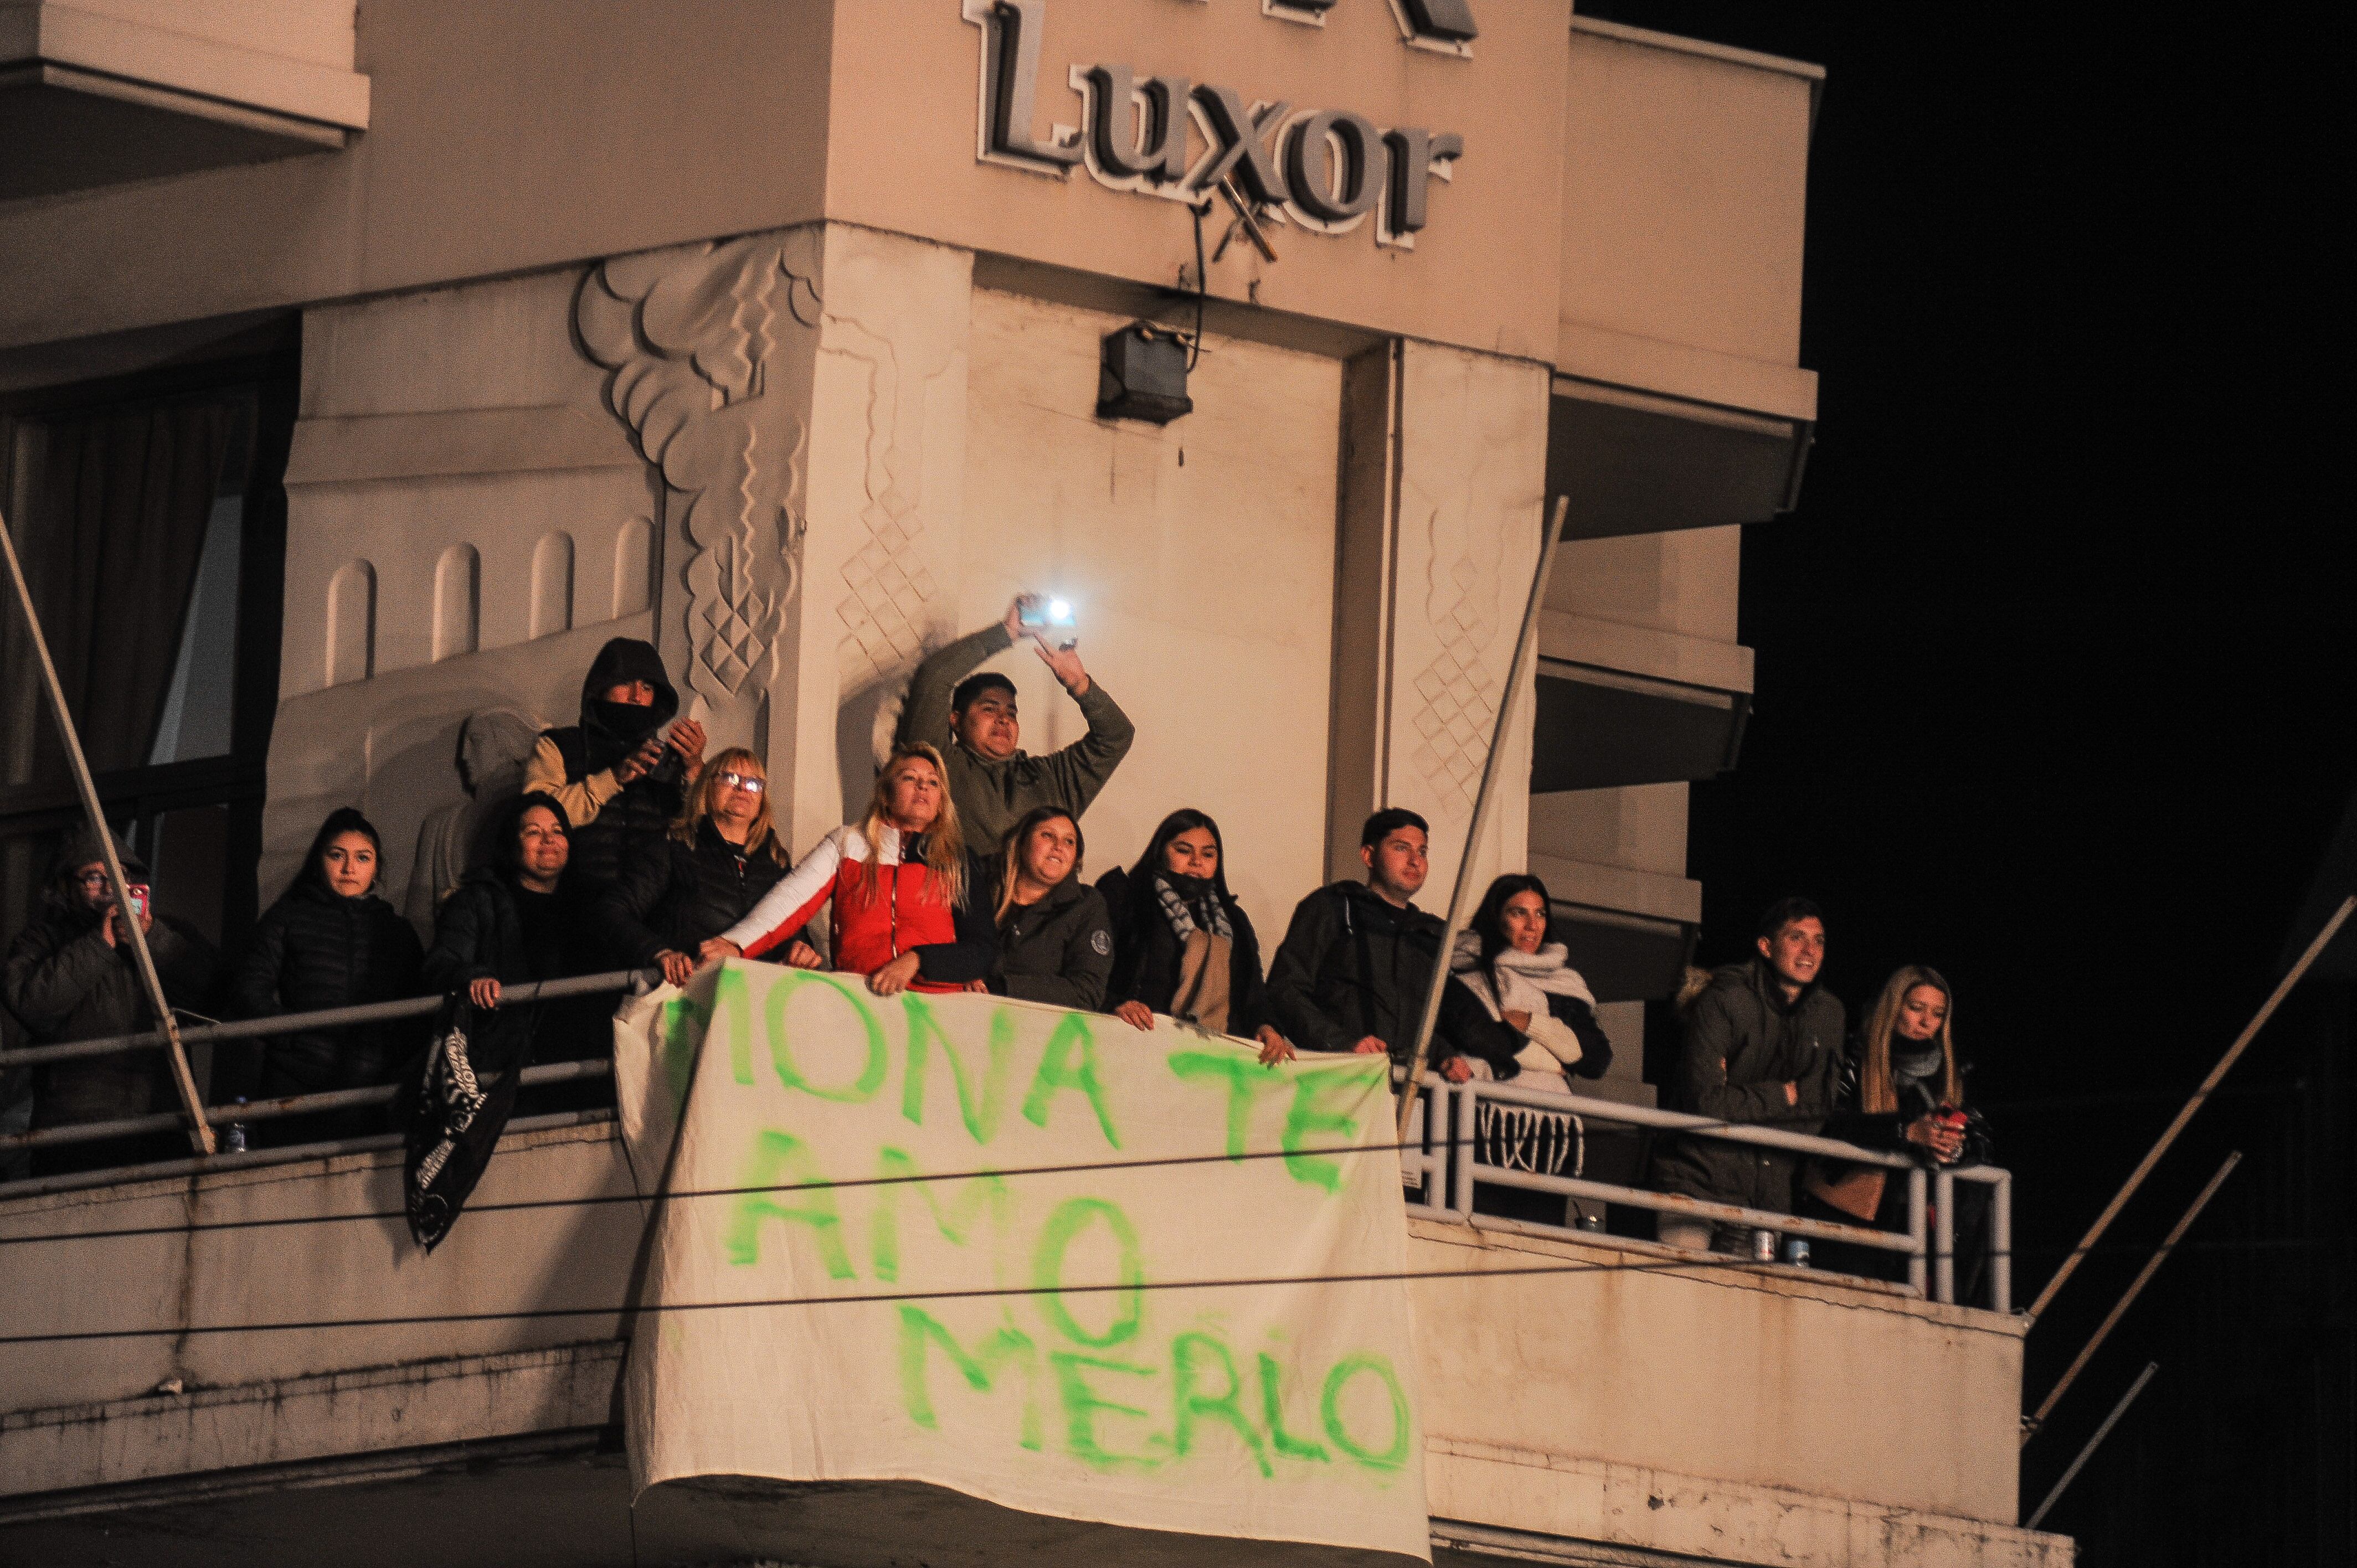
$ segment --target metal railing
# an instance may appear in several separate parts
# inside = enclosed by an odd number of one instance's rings
[[[178,1031],[184,1046],[197,1046],[429,1016],[443,1005],[444,996],[426,996],[190,1027]],[[225,1154],[0,1184],[0,1197],[48,1189],[64,1184],[79,1186],[308,1157],[362,1147],[392,1146],[399,1138],[366,1136],[320,1144]],[[393,1103],[406,1089],[401,1082],[201,1107],[204,1122],[217,1127]],[[45,1148],[139,1136],[186,1128],[188,1113],[176,1111],[46,1127],[0,1135],[0,1155],[19,1148]],[[622,971],[503,987],[499,1005],[503,1008],[623,991],[661,977],[659,969]],[[164,1047],[168,1036],[159,1030],[0,1052],[0,1069]],[[519,1076],[519,1088],[608,1077],[613,1069],[602,1054],[595,1058],[554,1062],[528,1068]],[[581,1119],[569,1113],[555,1119],[560,1122]],[[510,1124],[522,1131],[527,1118]]]
[[[1479,1079],[1458,1086],[1427,1072],[1419,1085],[1402,1155],[1404,1184],[1414,1192],[1410,1212],[1470,1225],[1526,1230],[1592,1241],[1598,1236],[1569,1226],[1476,1214],[1477,1187],[1501,1187],[1632,1208],[1697,1221],[1836,1242],[1907,1256],[1909,1289],[1925,1298],[1950,1305],[1956,1299],[1954,1205],[1956,1183],[1975,1183],[1991,1188],[1986,1244],[1990,1309],[2011,1312],[2010,1172],[1985,1166],[1927,1168],[1907,1155],[1857,1146],[1831,1139]],[[1483,1102],[1572,1115],[1596,1122],[1668,1132],[1874,1166],[1902,1175],[1907,1181],[1909,1228],[1903,1232],[1837,1223],[1578,1177],[1511,1168],[1486,1162],[1478,1123]]]

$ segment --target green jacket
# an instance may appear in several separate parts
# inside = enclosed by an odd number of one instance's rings
[[[1845,1009],[1837,998],[1813,983],[1788,1008],[1764,960],[1718,968],[1688,1013],[1666,1107],[1734,1124],[1758,1124],[1808,1135],[1818,1133],[1833,1107],[1846,1035]],[[1663,1191],[1776,1212],[1792,1212],[1793,1176],[1802,1155],[1763,1147],[1692,1136],[1666,1136],[1654,1151],[1653,1185]],[[1783,1083],[1796,1084],[1797,1103],[1786,1103]]]
[[[958,682],[981,663],[1013,645],[1003,624],[996,624],[953,641],[927,658],[913,676],[899,725],[899,741],[930,743],[941,750],[947,763],[949,787],[971,852],[986,856],[1000,852],[1006,835],[1028,811],[1041,805],[1055,805],[1079,817],[1097,796],[1135,740],[1135,727],[1094,678],[1077,701],[1089,730],[1081,740],[1045,757],[1019,751],[1002,762],[985,761],[955,742],[950,729],[950,698]]]

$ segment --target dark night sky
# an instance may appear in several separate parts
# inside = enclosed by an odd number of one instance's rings
[[[1690,871],[1706,884],[1705,962],[1737,957],[1759,908],[1783,892],[1812,892],[1830,912],[1829,982],[1857,1011],[1897,963],[1929,961],[1958,985],[1957,1027],[2018,1187],[2024,1303],[2272,985],[2292,913],[2357,775],[2347,568],[2329,541],[2349,511],[2326,467],[2345,454],[2345,136],[2321,113],[2349,102],[2346,40],[2233,21],[2121,23],[2117,12],[1615,0],[1582,13],[1823,63],[1829,73],[1812,156],[1803,359],[1823,376],[1819,430],[1799,511],[1746,534],[1740,636],[1758,650],[1758,703],[1737,773],[1695,789]],[[2312,1086],[2285,1030],[2263,1037],[2111,1238],[2150,1246],[2232,1146],[2252,1155],[2196,1236],[2273,1249],[2175,1258],[2028,1455],[2023,1491],[2033,1504],[2149,1354],[2163,1373],[2049,1525],[2083,1535],[2085,1563],[2238,1561],[2266,1554],[2235,1522],[2298,1465],[2268,1445],[2289,1430],[2255,1393],[2265,1347],[2205,1348],[2194,1330],[2234,1270],[2266,1269],[2270,1305],[2313,1322],[2293,1294],[2331,1273],[2285,1236],[2262,1200],[2290,1179],[2266,1146]],[[2142,1261],[2134,1253],[2095,1259],[2031,1336],[2029,1392],[2040,1396]],[[2343,1388],[2337,1460],[2350,1466]],[[2266,1551],[2310,1550],[2296,1531]]]

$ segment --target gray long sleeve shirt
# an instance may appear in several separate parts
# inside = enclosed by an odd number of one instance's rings
[[[957,743],[950,730],[950,699],[957,682],[979,664],[1013,645],[1003,624],[996,624],[952,642],[927,658],[913,676],[899,725],[899,740],[929,742],[942,752],[948,769],[948,784],[971,852],[986,854],[998,852],[1007,832],[1031,808],[1052,804],[1081,817],[1135,742],[1135,726],[1094,679],[1076,700],[1089,729],[1081,740],[1044,757],[1019,751],[1001,762],[982,758]]]

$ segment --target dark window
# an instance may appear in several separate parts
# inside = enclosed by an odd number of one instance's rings
[[[0,499],[105,811],[150,865],[156,906],[226,945],[241,938],[253,918],[267,746],[276,697],[285,510],[282,479],[295,412],[296,354],[290,330],[283,346],[253,357],[81,386],[0,396]],[[12,589],[0,586],[0,935],[13,935],[36,906],[50,855],[82,816],[29,635]]]

